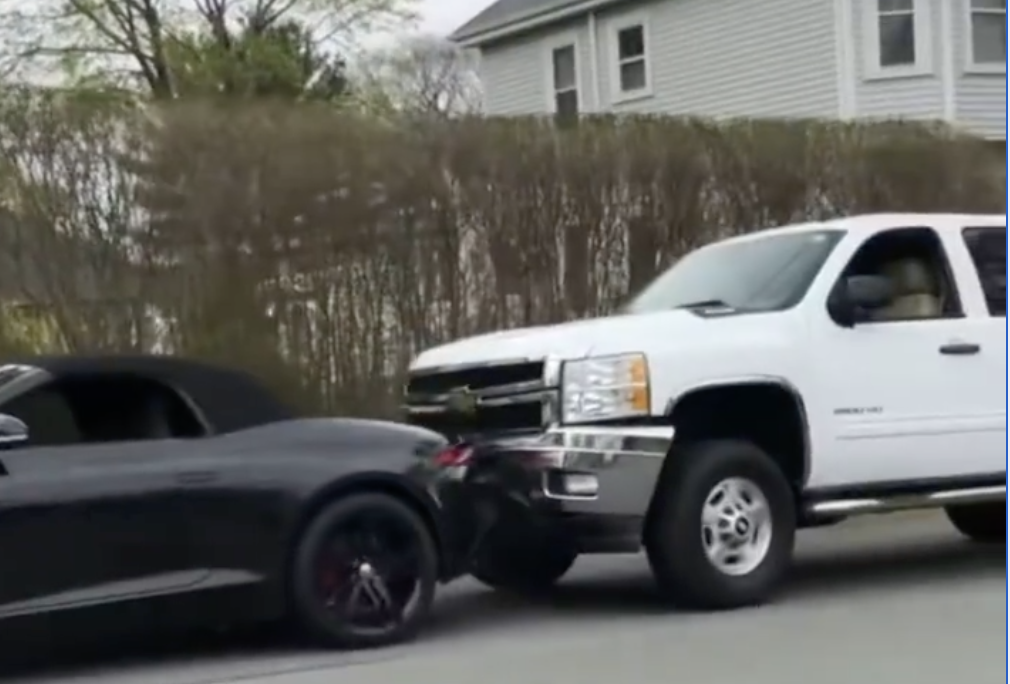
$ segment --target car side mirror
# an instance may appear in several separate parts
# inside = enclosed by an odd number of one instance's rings
[[[828,307],[833,318],[841,325],[851,327],[867,320],[867,314],[887,307],[894,302],[894,290],[889,278],[875,275],[861,275],[850,277],[841,282],[833,294]]]
[[[16,446],[29,442],[29,428],[25,422],[11,415],[0,413],[0,449]]]

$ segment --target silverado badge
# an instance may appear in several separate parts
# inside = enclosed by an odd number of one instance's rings
[[[468,386],[454,389],[450,391],[447,397],[446,406],[450,412],[464,416],[470,417],[476,414],[478,407],[478,398]]]

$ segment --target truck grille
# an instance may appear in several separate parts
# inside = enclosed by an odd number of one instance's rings
[[[406,411],[409,422],[438,432],[453,440],[465,440],[487,435],[534,430],[544,427],[547,410],[554,405],[557,389],[547,386],[544,362],[521,362],[453,368],[437,372],[422,372],[411,375],[406,388]]]

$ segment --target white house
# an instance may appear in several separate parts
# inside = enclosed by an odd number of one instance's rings
[[[590,112],[689,114],[720,117],[900,118],[944,120],[1004,145],[1006,138],[1006,0],[500,0],[454,33],[455,42],[478,50],[488,113],[496,115]]]

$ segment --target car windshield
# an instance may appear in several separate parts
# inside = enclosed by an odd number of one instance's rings
[[[625,313],[638,314],[685,308],[718,307],[743,312],[769,312],[786,310],[798,304],[806,294],[823,265],[844,235],[844,231],[825,230],[770,235],[751,239],[714,244],[690,253],[657,278],[625,307]]]

